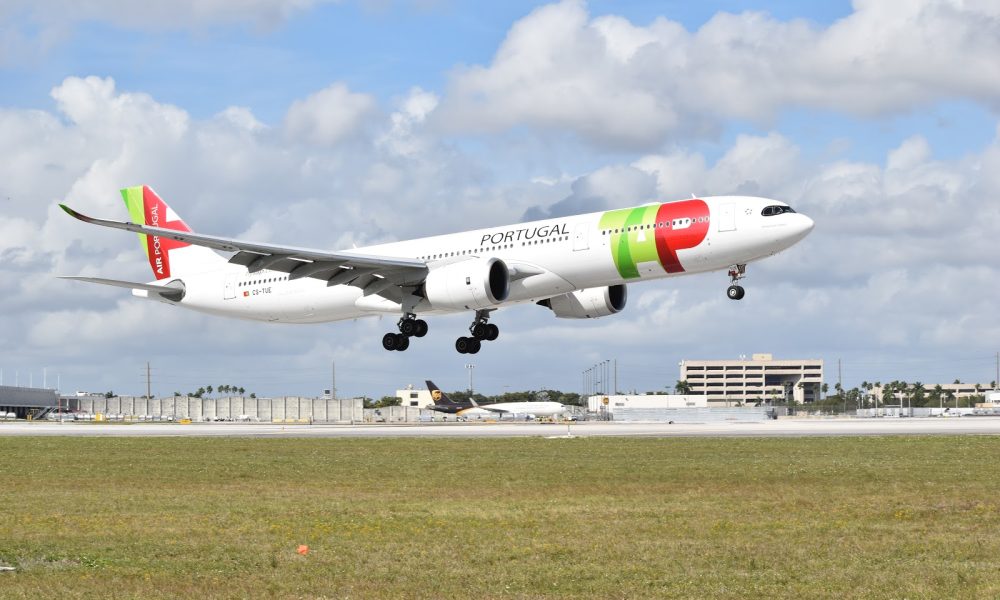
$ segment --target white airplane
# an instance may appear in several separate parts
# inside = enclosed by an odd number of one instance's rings
[[[381,340],[385,350],[407,350],[412,337],[423,337],[429,329],[423,316],[470,311],[474,313],[468,336],[459,337],[454,346],[459,353],[477,354],[483,341],[496,340],[500,329],[488,320],[494,310],[517,304],[536,303],[549,309],[559,318],[595,318],[616,314],[626,307],[627,283],[726,269],[730,276],[729,299],[743,299],[744,289],[739,285],[748,263],[774,255],[803,239],[815,226],[812,220],[779,201],[754,197],[730,196],[695,198],[382,244],[353,250],[328,251],[259,243],[194,233],[148,185],[121,189],[132,223],[90,218],[62,204],[61,208],[80,221],[138,233],[156,279],[149,284],[90,277],[65,278],[131,289],[134,295],[211,314],[268,322],[297,323],[331,322],[373,315],[399,315],[398,333],[386,333]],[[214,251],[233,253],[227,260]]]
[[[468,401],[458,402],[452,400],[431,381],[427,379],[426,384],[434,401],[428,408],[437,412],[450,413],[462,417],[476,417],[497,416],[501,419],[508,414],[513,418],[521,417],[531,419],[538,417],[552,417],[567,413],[569,409],[561,403],[552,401],[532,401],[506,402],[487,404],[480,404],[470,397]]]

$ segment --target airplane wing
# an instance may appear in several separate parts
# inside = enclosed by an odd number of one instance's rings
[[[425,262],[417,259],[389,257],[348,252],[333,252],[269,244],[246,242],[233,239],[125,222],[93,218],[60,204],[62,209],[75,218],[87,223],[169,239],[226,252],[235,252],[228,262],[246,267],[251,274],[266,269],[289,274],[290,280],[308,277],[326,281],[328,286],[347,284],[361,288],[366,296],[376,294],[398,302],[409,292],[402,288],[418,286],[426,277],[428,268]]]

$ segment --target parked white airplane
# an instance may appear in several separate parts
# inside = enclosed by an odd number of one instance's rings
[[[625,308],[628,283],[729,268],[730,284],[727,295],[737,301],[745,296],[740,284],[747,263],[774,255],[803,239],[813,229],[813,221],[781,202],[764,198],[729,196],[690,199],[423,238],[342,251],[317,250],[249,242],[195,233],[146,185],[121,190],[132,223],[91,218],[60,204],[69,215],[86,222],[138,233],[156,280],[148,284],[89,277],[66,278],[132,289],[134,295],[211,314],[271,322],[318,323],[383,314],[401,315],[397,333],[386,333],[381,341],[386,350],[406,350],[412,337],[423,337],[429,328],[421,316],[474,311],[470,335],[457,338],[457,352],[476,354],[484,341],[497,339],[498,327],[488,321],[492,310],[527,302],[540,304],[561,318],[596,318],[617,313]],[[212,250],[233,253],[228,261]]]
[[[519,417],[531,419],[538,417],[551,417],[568,413],[569,409],[561,403],[552,401],[527,401],[480,404],[470,397],[468,401],[457,402],[452,400],[430,380],[425,381],[434,403],[425,407],[434,411],[453,414],[464,418],[475,417],[479,418],[491,416],[502,419],[506,414],[515,419]]]

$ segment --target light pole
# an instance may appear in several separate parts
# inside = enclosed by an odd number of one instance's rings
[[[609,395],[609,391],[610,389],[609,385],[611,372],[610,369],[611,362],[610,359],[604,359],[604,395]]]
[[[473,393],[473,369],[475,368],[475,364],[468,363],[464,367],[468,370],[469,376],[469,395],[471,400]]]

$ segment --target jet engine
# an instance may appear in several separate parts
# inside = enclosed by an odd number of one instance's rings
[[[627,289],[625,285],[618,284],[613,286],[583,289],[537,302],[541,305],[545,306],[552,310],[556,317],[581,319],[586,318],[596,318],[616,314],[625,308],[627,299]]]
[[[432,268],[426,278],[424,285],[424,296],[433,308],[456,309],[480,309],[495,306],[508,298],[510,284],[510,276],[508,267],[502,260],[495,258],[484,259],[474,258]]]

